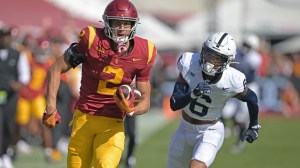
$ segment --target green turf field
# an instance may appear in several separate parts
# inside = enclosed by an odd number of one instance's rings
[[[300,140],[300,119],[290,119],[271,118],[267,119],[261,119],[262,128],[260,131],[260,135],[259,140],[247,146],[243,153],[237,154],[230,154],[229,151],[230,146],[234,143],[235,138],[226,139],[211,168],[289,168],[299,167],[300,163]],[[137,164],[136,168],[161,168],[165,167],[166,163],[168,143],[171,136],[178,124],[178,120],[175,120],[158,124],[164,121],[154,122],[140,122],[140,127],[139,131],[141,142],[136,149]],[[47,164],[44,160],[41,148],[35,147],[34,155],[29,156],[19,155],[18,159],[14,166],[17,168],[64,168],[66,163],[65,157],[62,162],[55,164]],[[151,116],[145,115],[144,118],[147,118]],[[122,162],[119,168],[123,168]],[[153,127],[152,131],[149,130]]]
[[[226,139],[211,168],[284,168],[282,167],[289,168],[299,167],[300,163],[299,155],[300,156],[300,119],[264,119],[260,121],[263,128],[260,131],[260,135],[259,140],[246,147],[245,151],[239,154],[230,154],[229,151],[230,147],[234,142],[235,138]],[[162,168],[166,166],[167,149],[167,145],[172,133],[178,125],[178,121],[174,121],[156,133],[150,138],[139,146],[136,154],[137,156],[137,168]]]

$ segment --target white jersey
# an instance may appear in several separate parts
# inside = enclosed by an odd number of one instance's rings
[[[246,86],[246,80],[245,75],[241,72],[229,66],[224,72],[220,80],[216,83],[210,85],[212,90],[211,93],[207,93],[198,98],[194,101],[192,101],[186,106],[182,109],[191,117],[200,120],[214,120],[220,118],[222,114],[222,110],[225,105],[227,100],[232,97],[239,93],[243,92]],[[188,84],[191,91],[196,87],[199,82],[204,81],[202,74],[202,70],[200,66],[201,55],[194,53],[187,52],[182,55],[177,64],[178,69],[185,80]]]

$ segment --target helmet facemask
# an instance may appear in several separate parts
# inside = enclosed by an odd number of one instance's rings
[[[230,57],[226,55],[224,55],[212,49],[211,49],[204,44],[201,52],[201,67],[203,72],[208,75],[213,76],[214,76],[223,72],[229,65],[231,61]]]
[[[118,51],[121,52],[125,50],[127,50],[126,45],[128,41],[134,38],[136,32],[136,28],[139,20],[138,15],[138,13],[134,5],[128,0],[112,0],[107,6],[102,17],[104,21],[104,29],[105,35],[117,44]]]
[[[134,37],[136,33],[136,29],[139,18],[129,18],[113,17],[105,15],[103,15],[103,19],[105,24],[105,35],[111,39],[116,43],[119,45],[123,45]],[[111,23],[112,20],[127,21],[131,22],[131,27],[129,28],[122,28],[120,27],[112,28]],[[127,31],[129,32],[124,35],[126,36],[118,36],[119,32],[120,31]]]
[[[227,69],[234,59],[236,54],[236,45],[232,36],[231,37],[228,33],[222,32],[217,32],[212,35],[206,40],[202,46],[201,57],[201,67],[203,72],[208,75],[215,76],[216,74],[220,74]]]

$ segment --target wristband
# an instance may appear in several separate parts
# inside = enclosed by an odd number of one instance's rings
[[[48,115],[54,115],[57,111],[57,109],[52,112],[53,113],[48,114],[46,109],[45,111],[43,112],[46,113]]]

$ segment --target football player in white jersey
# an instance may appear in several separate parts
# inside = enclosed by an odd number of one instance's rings
[[[244,74],[228,65],[235,59],[236,49],[236,45],[232,36],[224,32],[219,32],[210,36],[203,44],[201,54],[188,52],[183,54],[179,59],[177,65],[180,72],[179,76],[175,84],[173,93],[170,100],[171,109],[174,111],[182,109],[182,118],[179,126],[172,138],[169,145],[167,168],[207,168],[212,164],[218,151],[223,144],[224,136],[224,126],[220,119],[224,105],[229,98],[236,98],[244,102],[247,102],[250,119],[249,127],[241,139],[251,143],[258,138],[258,130],[260,126],[258,123],[258,114],[259,108],[256,94],[246,86],[246,79]]]

